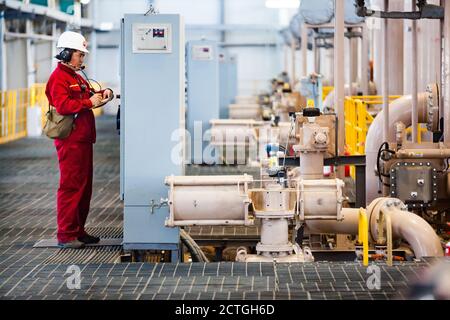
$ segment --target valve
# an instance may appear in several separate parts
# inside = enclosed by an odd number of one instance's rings
[[[159,209],[163,207],[168,207],[169,205],[169,199],[167,198],[161,198],[159,202],[160,203],[155,203],[156,201],[152,199],[151,202],[150,206],[151,210],[151,214],[154,214],[155,207],[157,209]]]

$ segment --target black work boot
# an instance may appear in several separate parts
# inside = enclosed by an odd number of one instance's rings
[[[96,244],[100,242],[100,238],[87,234],[83,236],[78,238],[78,240],[85,244]]]
[[[76,239],[68,242],[63,243],[59,242],[58,241],[58,246],[59,248],[68,249],[80,249],[85,247],[85,243],[82,242]]]

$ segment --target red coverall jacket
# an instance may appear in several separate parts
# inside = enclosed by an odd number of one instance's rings
[[[60,243],[72,241],[86,234],[84,227],[89,211],[92,192],[93,164],[93,145],[96,140],[95,118],[91,109],[93,105],[89,99],[92,94],[88,82],[67,66],[60,63],[51,75],[46,87],[46,95],[51,106],[55,107],[58,113],[64,115],[77,114],[74,123],[74,129],[66,139],[55,139],[55,144],[58,156],[60,171],[60,183],[57,195],[57,219],[58,227],[57,236]]]

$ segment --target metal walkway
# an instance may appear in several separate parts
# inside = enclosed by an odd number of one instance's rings
[[[390,267],[381,264],[381,290],[369,290],[366,283],[369,276],[359,263],[323,262],[308,264],[265,264],[217,263],[201,264],[119,263],[121,246],[98,247],[79,250],[63,250],[55,248],[32,248],[38,240],[55,237],[56,229],[55,197],[59,176],[56,154],[52,142],[45,138],[33,139],[23,139],[0,147],[0,299],[207,299],[399,299],[403,299],[412,281],[429,265],[428,261],[403,263]],[[104,116],[97,119],[98,140],[95,146],[94,192],[91,211],[87,226],[90,233],[106,238],[122,238],[122,205],[119,199],[119,138],[115,130],[115,117]],[[257,230],[228,230],[221,228],[192,229],[191,233],[199,237],[227,237],[235,235],[251,238],[257,236]],[[68,290],[66,270],[72,265],[77,265],[81,271],[81,289]]]

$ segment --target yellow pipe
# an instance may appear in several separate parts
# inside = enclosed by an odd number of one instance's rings
[[[360,208],[359,212],[358,239],[359,243],[363,245],[363,265],[368,267],[369,263],[369,255],[368,234],[368,220],[366,211],[364,208]]]

